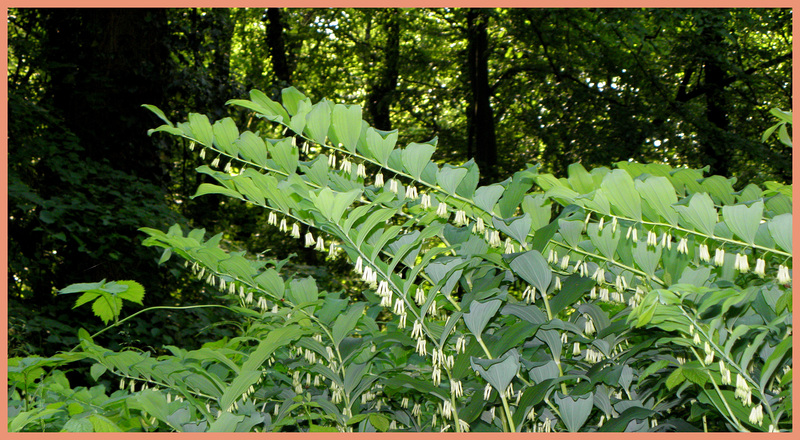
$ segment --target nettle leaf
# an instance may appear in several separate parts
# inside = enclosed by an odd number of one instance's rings
[[[474,301],[470,303],[470,311],[464,314],[463,318],[468,328],[476,337],[480,337],[487,323],[496,313],[502,303],[503,302],[498,299],[482,302]]]
[[[785,251],[791,253],[792,251],[792,215],[790,212],[785,214],[781,214],[774,217],[768,222],[769,231],[776,244]]]
[[[713,201],[709,195],[705,193],[694,193],[688,201],[688,204],[683,204],[685,199],[674,206],[687,226],[691,226],[696,230],[708,236],[713,236],[714,229],[717,221],[717,214]]]
[[[312,106],[312,107],[306,117],[305,133],[316,142],[321,145],[325,144],[331,121],[331,108],[329,103],[327,100],[323,100]]]
[[[106,325],[120,315],[122,305],[122,299],[116,296],[104,292],[92,303],[92,309],[95,315],[99,317]]]
[[[583,396],[575,397],[564,395],[558,390],[554,396],[554,400],[559,409],[562,420],[570,432],[576,432],[581,428],[588,418],[592,410],[593,404],[593,393],[584,394]]]
[[[416,179],[420,179],[422,172],[430,161],[432,155],[435,150],[435,146],[429,143],[412,143],[402,150],[402,160],[404,169],[412,176]]]
[[[633,180],[630,175],[626,171],[617,169],[610,172],[602,180],[601,187],[608,200],[619,214],[635,220],[641,221],[641,199],[634,185]]]
[[[357,144],[361,133],[362,111],[360,105],[353,105],[347,106],[340,104],[335,104],[331,116],[332,124],[338,141],[342,143],[348,151],[355,153]]]
[[[507,351],[503,356],[496,359],[481,359],[470,356],[470,363],[473,370],[477,372],[499,392],[505,392],[509,384],[519,371],[520,367],[519,353],[516,348]]]
[[[446,163],[437,173],[437,184],[441,187],[449,194],[455,194],[457,188],[466,175],[468,171],[466,168],[458,167],[454,167]]]
[[[745,205],[726,205],[722,206],[722,211],[723,219],[725,223],[731,231],[744,241],[752,245],[762,217],[763,211],[763,202],[759,201],[754,203],[749,208]]]
[[[202,114],[190,113],[188,116],[189,128],[190,126],[193,137],[195,139],[201,144],[207,147],[212,147],[214,137],[212,127],[207,116]]]
[[[388,164],[388,160],[396,144],[398,136],[398,130],[386,131],[378,130],[370,126],[366,131],[366,139],[367,147],[373,158],[382,165],[387,166]]]
[[[127,280],[117,281],[116,280],[116,284],[124,286],[127,286],[127,289],[119,293],[119,297],[125,300],[137,303],[138,304],[143,305],[142,301],[145,293],[144,287],[139,283],[135,281]]]

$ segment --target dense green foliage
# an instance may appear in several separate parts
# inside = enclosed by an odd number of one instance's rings
[[[784,9],[691,10],[325,9],[9,9],[9,363],[13,430],[169,430],[450,429],[649,429],[681,430],[790,429],[790,332],[791,143],[786,126],[791,123],[790,103],[791,11]],[[753,387],[753,405],[740,406],[744,388],[733,391],[696,337]],[[514,366],[507,397],[501,383],[483,400],[484,386]],[[427,357],[409,333],[418,317],[427,342]],[[435,347],[455,356],[450,368],[430,356]],[[744,409],[764,408],[765,423],[752,425]],[[170,136],[145,134],[161,118]],[[364,284],[366,266],[383,277]],[[260,374],[263,359],[274,362],[271,375]],[[280,336],[280,344],[263,348],[258,341]],[[334,101],[311,102],[297,90]],[[719,266],[707,250],[724,249]],[[160,259],[151,246],[167,248]]]
[[[237,333],[192,351],[168,345],[169,354],[155,357],[139,350],[110,351],[81,329],[78,350],[48,358],[11,359],[11,429],[233,431],[296,429],[312,431],[613,431],[706,430],[771,431],[791,429],[791,188],[774,182],[733,192],[733,179],[703,175],[703,170],[626,162],[589,171],[575,163],[561,180],[531,167],[500,183],[479,187],[479,170],[472,160],[457,166],[432,162],[437,140],[396,148],[398,131],[378,131],[362,120],[361,106],[311,101],[293,87],[282,89],[282,104],[253,89],[248,100],[230,100],[266,122],[283,125],[290,137],[262,137],[225,118],[212,123],[207,116],[190,112],[187,122],[173,124],[157,106],[145,105],[166,123],[153,130],[184,138],[205,162],[196,170],[217,182],[200,184],[194,197],[221,194],[268,210],[268,224],[332,258],[343,253],[363,282],[359,298],[352,300],[340,292],[320,291],[313,277],[280,277],[285,261],[255,260],[220,248],[222,233],[206,240],[202,229],[185,234],[177,224],[165,232],[145,227],[145,245],[163,247],[161,264],[177,254],[198,278],[219,290],[223,306],[237,314]],[[105,321],[119,321],[123,299],[140,303],[144,291],[134,282],[75,284],[60,293],[84,292],[74,306],[93,302],[93,311]],[[59,369],[45,375],[43,368],[90,359],[92,378],[120,377],[120,389],[107,396],[107,386],[73,390]]]

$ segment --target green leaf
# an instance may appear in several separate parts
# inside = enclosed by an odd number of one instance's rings
[[[449,194],[455,194],[456,190],[464,177],[465,177],[468,171],[466,168],[458,167],[454,167],[446,163],[437,173],[437,184],[441,187]]]
[[[301,279],[292,279],[289,284],[290,290],[287,294],[289,300],[296,304],[302,304],[312,302],[318,300],[318,289],[315,281],[313,277],[309,277]]]
[[[238,149],[239,153],[244,159],[255,163],[261,166],[265,166],[267,159],[267,150],[263,139],[250,131],[244,131],[233,144]]]
[[[122,305],[122,300],[118,297],[104,292],[100,297],[96,299],[92,305],[92,309],[95,315],[99,317],[106,325],[120,315]]]
[[[591,412],[593,405],[593,393],[589,393],[582,396],[576,397],[564,395],[558,390],[553,397],[561,415],[562,420],[570,432],[576,432],[581,428],[588,418]]]
[[[380,432],[385,432],[389,429],[390,423],[389,419],[383,415],[375,413],[369,413],[369,419],[370,423]]]
[[[350,306],[346,312],[338,317],[335,322],[332,329],[332,334],[334,346],[338,347],[341,342],[356,326],[359,319],[363,314],[366,303],[362,302],[358,302]]]
[[[201,183],[198,188],[196,192],[191,198],[195,198],[203,195],[212,194],[219,194],[238,199],[244,200],[244,197],[234,190],[224,187],[217,185],[206,183]]]
[[[81,292],[85,292],[96,289],[100,289],[102,287],[106,284],[106,279],[95,283],[80,283],[72,284],[58,291],[59,294],[65,294]]]
[[[402,150],[402,160],[404,168],[408,173],[416,179],[419,180],[422,172],[426,166],[430,161],[432,155],[435,150],[435,147],[429,143],[412,143]]]
[[[643,200],[671,225],[677,226],[678,220],[678,215],[675,210],[671,205],[677,203],[677,196],[673,187],[668,178],[661,176],[650,176],[643,180],[636,180],[635,185],[636,189],[640,194]]]
[[[470,310],[462,316],[468,328],[476,337],[480,337],[487,323],[496,313],[502,303],[503,302],[498,299],[482,302],[474,301],[470,303]]]
[[[298,113],[298,103],[306,99],[305,95],[293,86],[291,86],[281,90],[281,99],[284,107],[287,109],[290,114],[294,115]]]
[[[299,159],[299,151],[297,147],[292,144],[291,138],[285,138],[277,142],[268,146],[269,151],[272,157],[281,169],[288,174],[291,174],[295,172],[297,168]]]
[[[115,423],[106,417],[99,414],[91,414],[88,418],[91,423],[94,432],[122,432],[122,429]]]
[[[670,391],[682,383],[685,379],[685,376],[683,374],[683,369],[679,367],[674,370],[668,377],[665,384]]]
[[[331,116],[333,128],[339,141],[344,145],[346,149],[352,153],[356,153],[356,147],[361,133],[362,111],[360,105],[353,105],[347,106],[340,104],[335,104]]]
[[[721,205],[729,205],[734,203],[733,187],[732,186],[731,180],[719,175],[715,175],[707,178],[702,181],[701,185],[712,197],[714,201]]]
[[[580,163],[574,163],[568,166],[568,181],[573,190],[581,194],[587,194],[595,190],[594,182],[591,176]]]
[[[215,122],[213,126],[213,141],[221,150],[229,153],[235,157],[238,153],[238,149],[233,146],[233,142],[239,138],[239,134],[238,129],[234,121],[229,117]]]
[[[323,100],[314,105],[306,116],[306,122],[305,131],[308,136],[320,145],[325,145],[328,131],[329,131],[331,120],[331,109],[329,103],[325,100]]]
[[[127,290],[119,293],[120,298],[142,305],[143,297],[145,293],[144,287],[140,283],[133,281],[125,280],[123,281],[116,281],[117,284],[127,286]]]
[[[687,205],[677,204],[674,207],[679,213],[686,226],[692,227],[696,230],[708,236],[713,236],[714,228],[717,221],[717,213],[714,207],[714,203],[709,195],[705,193],[696,193],[691,196]]]
[[[258,346],[250,355],[247,360],[242,366],[242,371],[254,371],[261,368],[261,366],[273,352],[277,348],[290,343],[304,333],[302,329],[296,325],[290,325],[275,329],[270,331],[260,342]]]
[[[769,231],[776,244],[785,251],[791,253],[792,251],[792,237],[793,233],[792,224],[792,213],[784,213],[776,216],[769,220],[768,225]]]
[[[254,89],[250,91],[250,100],[266,111],[260,111],[270,120],[280,122],[289,122],[289,117],[285,109],[279,104],[269,98],[261,91]]]
[[[105,366],[101,364],[93,364],[91,368],[90,369],[90,374],[93,380],[97,381],[99,377],[103,375],[107,370],[106,366]]]
[[[215,420],[210,423],[207,432],[222,432],[231,433],[236,431],[236,426],[245,419],[245,415],[235,415],[229,412],[225,411]]]
[[[613,260],[622,233],[620,227],[615,231],[607,224],[601,232],[599,229],[599,224],[595,223],[592,223],[587,226],[586,232],[590,239],[590,240],[600,252],[604,256],[610,260]]]
[[[368,149],[371,153],[372,157],[382,165],[387,166],[389,157],[396,144],[398,136],[398,130],[388,131],[377,130],[370,126],[366,131],[366,141]]]
[[[630,175],[626,171],[617,169],[610,172],[602,180],[601,187],[608,200],[620,215],[636,220],[641,221],[641,198],[634,185],[633,180]]]
[[[157,107],[153,105],[147,104],[142,104],[142,108],[143,107],[149,110],[171,127],[173,127],[174,126],[172,122],[166,117],[162,110],[161,110]]]
[[[194,113],[190,113],[188,116],[188,122],[194,138],[201,144],[207,147],[212,147],[214,137],[212,127],[207,116],[202,114]]]
[[[496,359],[481,359],[470,356],[470,364],[473,370],[477,372],[499,392],[505,392],[509,384],[519,371],[520,365],[519,354],[516,348],[507,351],[503,356]]]
[[[225,389],[219,401],[220,408],[224,411],[230,411],[234,402],[240,398],[246,391],[260,379],[262,374],[261,370],[245,370],[238,373],[233,380]]]
[[[512,219],[500,219],[496,217],[492,217],[493,225],[496,228],[507,235],[526,246],[527,247],[526,238],[531,229],[531,217],[527,214]],[[510,223],[507,222],[511,220]]]
[[[552,279],[552,272],[544,258],[538,250],[531,250],[519,255],[511,261],[510,266],[516,273],[532,286],[536,288],[539,292],[546,292]]]
[[[763,202],[759,201],[754,203],[749,207],[745,205],[725,205],[721,208],[724,221],[728,228],[741,239],[749,244],[753,244],[755,236],[762,218],[763,210]]]

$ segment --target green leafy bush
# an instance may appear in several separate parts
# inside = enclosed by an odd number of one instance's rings
[[[346,257],[363,283],[358,292],[321,292],[313,278],[281,276],[282,261],[254,259],[221,248],[222,233],[206,240],[202,229],[184,233],[177,224],[166,232],[145,228],[145,245],[163,248],[162,263],[177,254],[195,275],[220,290],[220,301],[240,316],[240,333],[191,351],[169,345],[170,355],[105,350],[83,331],[78,354],[48,359],[52,366],[89,358],[95,380],[108,374],[122,378],[119,390],[107,398],[117,404],[72,413],[46,392],[49,378],[38,364],[15,358],[11,425],[16,429],[87,429],[100,416],[116,429],[194,431],[672,431],[791,431],[791,188],[774,182],[733,191],[735,180],[662,164],[617,163],[614,169],[571,166],[567,177],[540,174],[534,165],[499,183],[478,187],[479,168],[471,161],[457,166],[432,162],[437,140],[396,147],[397,133],[376,130],[363,121],[360,106],[311,101],[294,88],[286,88],[279,104],[255,89],[248,100],[228,101],[251,111],[267,126],[281,126],[288,137],[270,138],[238,127],[229,117],[212,123],[205,115],[189,114],[187,122],[173,124],[156,107],[146,106],[166,122],[155,130],[184,138],[210,163],[196,169],[216,182],[201,183],[195,196],[224,195],[269,210],[268,224],[333,258]]]

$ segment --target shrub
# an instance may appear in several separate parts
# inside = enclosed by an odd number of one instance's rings
[[[223,195],[269,210],[269,225],[332,257],[346,257],[363,286],[356,292],[320,292],[313,278],[281,277],[282,261],[253,259],[221,248],[222,232],[206,240],[204,230],[183,231],[177,224],[165,232],[144,227],[145,245],[163,248],[162,263],[177,254],[194,274],[219,289],[221,302],[240,316],[240,333],[191,351],[169,346],[171,354],[154,358],[148,353],[106,350],[83,331],[79,351],[46,359],[11,359],[11,426],[17,429],[90,429],[202,431],[671,431],[771,431],[791,429],[791,188],[774,182],[733,191],[735,180],[662,164],[617,163],[614,168],[586,169],[574,163],[564,179],[540,173],[534,165],[499,183],[478,187],[479,169],[472,161],[457,166],[432,162],[437,140],[396,148],[397,131],[378,131],[363,121],[360,106],[311,101],[294,88],[286,88],[279,104],[255,89],[248,100],[230,100],[289,136],[272,138],[238,128],[230,117],[211,123],[205,115],[189,114],[187,122],[174,124],[156,107],[146,106],[166,122],[152,131],[182,137],[210,163],[196,169],[217,183],[202,183],[194,196]],[[109,374],[122,379],[117,391],[107,397],[105,389],[82,390],[101,402],[90,407],[49,393],[53,383],[69,388],[56,372],[45,376],[43,367],[90,358],[94,380]]]

